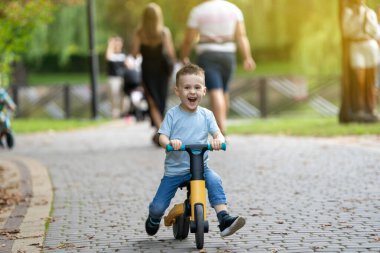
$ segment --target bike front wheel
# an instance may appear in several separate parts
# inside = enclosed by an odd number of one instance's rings
[[[204,211],[203,206],[198,204],[198,205],[195,206],[195,217],[196,230],[195,237],[197,249],[202,249],[204,244]]]

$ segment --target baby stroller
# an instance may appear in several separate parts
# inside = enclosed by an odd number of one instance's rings
[[[132,59],[134,60],[133,64],[129,65],[132,67],[127,67],[124,74],[124,83],[123,90],[125,94],[129,100],[129,106],[128,115],[134,115],[137,121],[143,121],[148,113],[148,105],[144,95],[143,88],[141,85],[141,74],[140,67],[141,61],[136,60]]]

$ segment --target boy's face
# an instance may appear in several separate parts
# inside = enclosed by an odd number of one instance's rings
[[[194,112],[197,108],[202,99],[206,93],[206,88],[204,82],[204,78],[201,76],[192,74],[190,75],[184,75],[179,78],[177,86],[175,87],[175,91],[176,95],[180,98],[181,102],[181,107],[185,110],[190,112]]]

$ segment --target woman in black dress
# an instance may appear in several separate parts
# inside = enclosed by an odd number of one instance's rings
[[[171,73],[171,69],[167,62],[175,63],[176,58],[170,30],[164,26],[163,21],[162,12],[160,6],[154,3],[151,3],[146,6],[143,13],[141,22],[134,35],[132,45],[132,55],[136,56],[141,54],[143,59],[141,67],[142,73],[142,79],[149,107],[149,111],[151,119],[152,125],[158,130],[163,119],[163,116],[165,111],[169,80]],[[157,144],[156,132],[152,140]]]

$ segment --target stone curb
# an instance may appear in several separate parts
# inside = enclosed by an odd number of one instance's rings
[[[0,155],[0,165],[4,170],[5,179],[8,180],[7,176],[13,176],[13,183],[18,180],[13,186],[17,186],[14,193],[20,198],[20,201],[13,204],[9,210],[0,214],[1,219],[0,226],[0,251],[11,252],[40,252],[42,247],[45,235],[45,226],[50,220],[49,216],[52,204],[53,196],[53,191],[51,182],[47,168],[35,160],[24,157],[8,155],[5,157]]]

